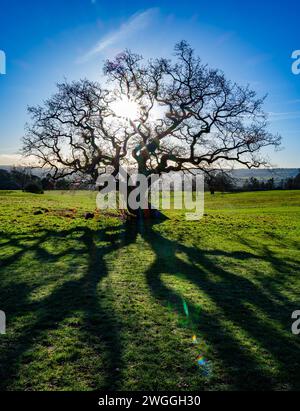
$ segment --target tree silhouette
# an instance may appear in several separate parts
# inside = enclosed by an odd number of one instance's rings
[[[238,163],[249,168],[258,167],[266,163],[261,154],[263,148],[280,145],[280,136],[271,134],[267,129],[267,119],[263,109],[264,98],[257,98],[256,93],[248,87],[242,87],[226,79],[222,72],[208,67],[202,63],[188,44],[183,41],[175,45],[175,59],[160,58],[143,63],[142,57],[128,50],[118,55],[113,61],[107,60],[104,66],[104,72],[109,81],[105,88],[98,83],[85,80],[69,83],[65,82],[58,85],[58,92],[41,106],[28,108],[33,121],[28,125],[23,148],[24,153],[35,156],[42,167],[50,167],[53,178],[61,178],[69,175],[81,173],[95,182],[105,166],[113,166],[115,175],[122,164],[130,164],[140,173],[148,177],[152,175],[197,168],[208,173],[213,169],[224,167],[230,163]]]

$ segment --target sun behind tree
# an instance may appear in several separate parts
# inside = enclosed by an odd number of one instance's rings
[[[258,167],[267,163],[262,156],[262,149],[270,146],[277,147],[280,143],[280,136],[271,134],[267,128],[267,119],[263,109],[264,98],[257,98],[256,93],[248,87],[243,87],[227,80],[221,71],[209,68],[195,55],[193,50],[184,40],[175,46],[175,61],[165,58],[156,59],[144,63],[142,57],[128,50],[118,55],[114,60],[105,62],[104,71],[112,87],[103,88],[99,83],[86,80],[58,85],[58,92],[42,106],[28,108],[33,120],[27,128],[23,149],[24,154],[35,156],[42,167],[50,167],[53,180],[80,172],[95,182],[104,166],[113,166],[116,176],[122,164],[129,164],[142,174],[148,177],[152,175],[184,170],[188,168],[195,168],[208,173],[218,167],[226,167],[230,164],[239,164],[249,168]]]

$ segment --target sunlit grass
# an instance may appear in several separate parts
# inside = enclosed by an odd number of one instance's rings
[[[48,192],[42,196],[16,192],[0,192],[0,259],[0,308],[7,314],[7,335],[0,335],[0,388],[5,389],[35,390],[150,389],[182,390],[215,389],[299,389],[299,338],[291,333],[291,312],[299,307],[300,287],[299,283],[300,191],[275,191],[271,192],[206,195],[205,216],[199,221],[187,222],[182,211],[165,212],[171,219],[138,225],[100,214],[91,220],[84,220],[84,213],[95,209],[95,192]],[[209,375],[205,375],[195,361],[200,352],[212,366]],[[189,315],[184,312],[183,301],[187,303]],[[197,336],[197,345],[192,340],[193,334]]]

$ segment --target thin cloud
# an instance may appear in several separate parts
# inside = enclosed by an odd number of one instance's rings
[[[269,112],[269,117],[271,121],[278,121],[291,120],[300,118],[300,111],[296,111],[292,112]]]
[[[116,30],[105,36],[101,38],[99,42],[86,53],[77,60],[78,63],[83,63],[88,61],[92,58],[109,48],[115,45],[120,41],[125,39],[138,32],[146,28],[150,23],[153,19],[158,10],[157,8],[151,8],[144,11],[133,15]]]
[[[260,53],[262,54],[258,54],[251,57],[247,60],[246,59],[246,64],[252,66],[256,66],[264,63],[268,61],[272,60],[272,55],[270,54],[264,53]]]

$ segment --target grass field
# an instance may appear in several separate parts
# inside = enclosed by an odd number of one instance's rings
[[[291,312],[300,308],[299,270],[300,266],[300,192],[282,191],[206,196],[205,215],[200,221],[186,222],[181,212],[169,212],[167,220],[143,224],[124,223],[117,218],[99,215],[92,220],[85,220],[82,213],[95,209],[95,194],[86,192],[50,192],[40,195],[1,191],[0,196],[1,265],[0,270],[0,308],[7,314],[7,334],[0,336],[0,390],[94,390],[98,389],[131,390],[259,390],[270,389],[283,390],[300,389],[300,337],[291,333]],[[196,358],[201,353],[207,361],[205,365],[197,365]],[[197,338],[196,343],[191,340],[194,334]]]

